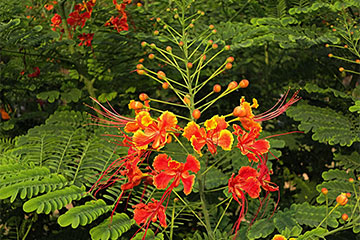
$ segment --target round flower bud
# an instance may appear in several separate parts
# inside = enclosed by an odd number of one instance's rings
[[[143,41],[142,43],[141,41],[141,46],[144,47],[148,46],[147,45],[147,42]]]
[[[329,53],[328,56],[328,57],[332,58],[330,57],[333,57],[333,54]]]
[[[145,75],[145,71],[143,70],[141,70],[137,69],[136,72],[140,75]]]
[[[346,194],[347,198],[350,198],[351,197],[351,193],[347,192]]]
[[[155,43],[151,43],[150,46],[152,49],[156,48],[156,44]]]
[[[166,90],[167,89],[169,88],[169,84],[167,82],[163,82],[162,87],[162,88]]]
[[[229,49],[230,51],[230,45],[227,45],[223,48],[228,51]]]
[[[129,109],[131,109],[138,110],[143,108],[143,104],[141,102],[132,100],[133,101],[130,101],[129,105]]]
[[[232,63],[234,61],[234,57],[228,57],[226,61],[227,62]]]
[[[187,63],[187,68],[190,69],[193,67],[193,64],[190,62]]]
[[[214,29],[214,25],[209,25],[209,29],[212,30]]]
[[[158,71],[157,73],[157,77],[162,80],[166,78],[166,74],[162,71]]]
[[[354,182],[354,179],[353,178],[349,178],[349,182],[352,183]]]
[[[160,22],[161,20],[161,18],[159,17],[155,19],[157,20],[155,21]]]
[[[225,69],[230,70],[232,68],[232,64],[231,63],[227,63],[225,66]]]
[[[193,28],[194,26],[193,22],[192,24],[191,22],[189,25],[189,28]]]
[[[348,200],[348,199],[345,193],[340,194],[336,199],[336,201],[339,205],[343,206],[347,204]]]
[[[213,92],[216,92],[217,93],[221,91],[221,85],[217,84],[216,83],[213,87]]]
[[[143,64],[137,64],[136,67],[139,71],[140,70],[144,68]]]
[[[149,59],[153,60],[155,57],[155,55],[153,54],[149,54],[148,57]]]
[[[166,49],[166,51],[171,52],[172,51],[172,47],[171,46],[167,46]]]
[[[341,72],[343,72],[345,69],[342,67],[340,67],[339,70]]]
[[[214,43],[212,46],[212,49],[217,49],[218,48],[218,44]]]
[[[181,42],[180,40],[179,45],[181,48],[184,44],[184,42],[182,41]]]
[[[235,107],[233,111],[233,115],[236,117],[242,117],[246,116],[246,111],[242,106],[238,106],[236,107]]]
[[[212,34],[216,34],[217,32],[216,28],[215,30],[214,28],[212,31]]]
[[[343,216],[341,218],[345,221],[349,220],[348,219],[348,215],[345,213],[341,215]]]
[[[159,31],[157,30],[156,30],[152,33],[156,36],[159,35]]]
[[[184,102],[188,105],[192,104],[191,103],[190,96],[188,95],[186,95],[183,100],[184,100]]]
[[[149,98],[147,94],[146,93],[142,93],[139,95],[139,99],[142,101],[145,101]]]
[[[321,190],[322,194],[327,195],[328,193],[328,189],[326,188],[322,188]]]
[[[236,81],[233,81],[228,84],[228,89],[231,89],[229,90],[235,89],[238,85]]]
[[[208,40],[207,44],[210,45],[214,44],[213,43],[213,40]]]
[[[193,118],[197,120],[198,119],[200,118],[201,114],[200,110],[196,109],[194,110],[193,110],[192,114]]]
[[[246,79],[244,79],[240,81],[239,84],[240,88],[244,88],[248,87],[249,83],[250,82]]]

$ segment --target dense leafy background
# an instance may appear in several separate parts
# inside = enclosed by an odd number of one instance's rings
[[[78,40],[59,39],[62,34],[50,30],[50,20],[53,14],[42,7],[48,1],[0,1],[0,107],[10,115],[10,120],[2,118],[0,124],[0,199],[0,238],[59,239],[66,235],[68,239],[89,239],[90,235],[96,240],[100,233],[113,237],[127,231],[134,223],[128,217],[132,212],[120,213],[114,216],[112,231],[105,228],[114,202],[119,192],[119,186],[114,185],[95,202],[85,193],[94,182],[94,177],[107,166],[108,160],[122,154],[120,149],[113,153],[114,146],[99,136],[110,129],[89,126],[85,112],[92,112],[83,103],[92,104],[89,96],[95,97],[102,101],[109,100],[116,110],[123,115],[131,114],[127,106],[130,99],[134,99],[142,92],[151,93],[152,97],[167,100],[172,97],[156,83],[133,72],[139,59],[145,58],[144,64],[158,70],[170,70],[148,60],[146,50],[140,47],[140,41],[156,42],[160,47],[169,44],[161,36],[162,26],[154,19],[159,16],[174,26],[173,12],[167,10],[172,1],[135,1],[127,7],[130,29],[119,33],[103,25],[114,12],[111,1],[98,1],[91,19],[83,29],[78,29],[77,33],[94,31],[93,49],[77,46]],[[248,78],[251,86],[223,99],[208,111],[206,117],[210,117],[215,113],[228,114],[243,95],[249,99],[256,97],[260,104],[259,113],[269,109],[289,87],[302,90],[300,94],[303,99],[283,116],[262,125],[268,135],[299,129],[305,133],[280,136],[281,159],[273,161],[273,179],[280,187],[281,197],[278,208],[279,212],[270,221],[266,221],[273,209],[267,209],[263,219],[255,223],[248,233],[246,223],[240,232],[242,239],[269,238],[274,231],[290,235],[303,233],[320,222],[321,217],[311,205],[324,202],[318,192],[325,185],[333,197],[345,189],[352,192],[345,180],[360,171],[359,74],[339,72],[338,67],[359,71],[358,64],[328,57],[329,53],[352,60],[360,57],[342,46],[349,43],[340,32],[346,25],[341,19],[359,21],[359,5],[357,1],[249,0],[213,1],[196,0],[188,11],[203,10],[206,14],[195,23],[194,34],[214,23],[218,32],[213,40],[219,44],[231,44],[231,53],[235,58],[234,68],[216,78],[216,82],[225,87],[230,81]],[[221,164],[207,175],[210,180],[205,187],[209,190],[217,188],[241,165],[241,154],[225,155]],[[202,231],[196,231],[197,222],[188,209],[179,208],[176,239],[207,239]],[[221,239],[236,220],[237,206],[234,202],[218,228],[217,237]],[[355,239],[358,228],[333,235],[333,239]],[[207,196],[212,207],[228,193],[209,192]],[[341,213],[337,212],[328,222],[329,226],[336,227]],[[211,215],[216,221],[222,213],[223,207],[212,209]],[[26,77],[37,66],[42,70],[38,78]],[[202,73],[207,75],[222,61],[221,57]],[[255,212],[258,202],[250,203],[249,220]],[[68,12],[75,1],[60,1]],[[71,202],[78,207],[66,212],[64,206]],[[81,212],[89,207],[90,217],[81,218]],[[198,200],[190,197],[194,209],[199,208]],[[154,30],[161,30],[159,39],[152,34]],[[171,203],[168,213],[177,205]],[[123,239],[128,239],[134,232],[130,232]],[[342,47],[325,47],[325,44]],[[360,38],[356,32],[354,41]],[[132,205],[140,199],[132,199]],[[210,85],[204,92],[212,90]],[[311,212],[317,216],[308,217]]]

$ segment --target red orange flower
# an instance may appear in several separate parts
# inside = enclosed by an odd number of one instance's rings
[[[75,5],[75,10],[71,13],[69,14],[69,18],[67,19],[67,23],[74,28],[72,29],[75,30],[77,26],[81,26],[81,28],[83,28],[87,20],[90,19],[92,12],[92,7],[95,5],[95,1],[88,1],[88,2],[81,4],[79,4]]]
[[[53,9],[55,7],[51,4],[45,4],[44,7],[47,11],[49,11]]]
[[[159,149],[163,147],[169,140],[170,133],[175,131],[177,127],[177,120],[175,115],[169,111],[165,111],[157,120],[146,126],[151,119],[147,118],[144,122],[145,126],[144,130],[138,129],[134,134],[132,138],[133,142],[138,149],[147,149],[149,144],[152,143],[151,147],[154,149]]]
[[[230,131],[225,129],[228,127],[228,123],[225,121],[225,117],[220,117],[216,115],[205,122],[206,131],[204,128],[200,128],[199,125],[194,122],[189,122],[184,129],[183,136],[187,138],[191,143],[195,151],[201,155],[201,149],[206,145],[212,154],[216,153],[217,146],[219,146],[225,150],[230,150],[233,142],[233,137]]]
[[[56,31],[56,28],[59,28],[61,30],[62,28],[60,26],[62,22],[61,16],[58,14],[54,14],[54,15],[51,19],[52,24],[51,22],[52,30],[55,31]]]
[[[237,137],[238,143],[237,142],[237,147],[241,150],[242,154],[247,156],[250,162],[251,160],[258,163],[258,159],[259,155],[267,153],[269,151],[270,145],[268,141],[263,139],[257,140],[260,134],[259,131],[261,130],[258,128],[250,128],[249,132],[244,131],[241,127],[235,124],[234,123],[233,127],[235,131],[234,134],[239,137]]]
[[[26,75],[29,77],[34,78],[39,76],[40,75],[40,71],[39,67],[35,67],[33,68],[34,72],[33,73]]]
[[[196,173],[200,170],[200,164],[198,160],[192,155],[188,155],[185,163],[180,163],[176,161],[171,159],[172,158],[165,154],[160,154],[154,159],[153,166],[158,173],[154,178],[154,185],[159,189],[164,189],[168,186],[169,182],[173,179],[173,183],[171,186],[171,188],[177,187],[181,180],[184,186],[184,193],[187,195],[191,193],[192,189],[194,183],[195,175],[189,175],[189,171]]]
[[[84,34],[81,34],[77,37],[82,41],[79,44],[79,46],[83,46],[82,45],[91,47],[92,49],[92,43],[91,43],[93,39],[94,33],[90,33],[88,34],[82,33]]]
[[[137,224],[141,225],[141,224],[145,225],[150,222],[148,221],[156,222],[158,218],[159,219],[160,225],[165,228],[167,227],[166,220],[165,209],[163,205],[153,198],[151,200],[154,202],[149,202],[148,204],[140,203],[132,207],[135,208],[134,213],[134,219]]]
[[[256,169],[253,168],[249,166],[243,166],[245,167],[241,167],[236,177],[234,177],[234,173],[231,177],[228,182],[229,193],[230,192],[231,192],[235,200],[239,202],[239,199],[243,199],[246,192],[252,198],[258,198],[261,190],[260,185],[260,183],[258,179],[259,174]]]

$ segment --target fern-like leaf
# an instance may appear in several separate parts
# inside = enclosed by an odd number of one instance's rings
[[[356,127],[356,123],[342,113],[333,110],[329,108],[325,108],[313,106],[304,103],[288,109],[287,115],[291,117],[297,121],[302,121],[298,128],[306,133],[310,131],[314,133],[312,137],[313,140],[332,145],[336,144],[340,144],[342,146],[351,146],[355,142],[360,141],[360,129]]]
[[[107,205],[102,199],[100,199],[96,201],[92,200],[82,205],[72,208],[58,218],[58,222],[60,226],[65,227],[71,225],[72,228],[77,228],[79,225],[84,226],[88,224],[89,224],[100,216],[112,209],[112,206]]]
[[[109,239],[114,240],[118,239],[121,235],[130,229],[131,227],[135,222],[134,220],[129,218],[125,213],[120,213],[122,214],[117,214],[113,215],[112,220],[111,217],[108,218],[103,222],[97,226],[91,229],[90,232],[91,238],[94,240],[107,240]]]
[[[273,221],[269,221],[268,219],[262,219],[260,220],[255,222],[251,228],[248,233],[248,238],[253,239],[264,238],[271,234],[274,231],[275,227]]]
[[[24,212],[32,212],[36,210],[37,214],[43,213],[48,214],[53,211],[63,208],[74,200],[78,200],[85,196],[86,196],[85,187],[80,188],[73,185],[59,190],[53,191],[48,193],[31,199],[24,203],[23,208]]]
[[[5,199],[10,197],[11,202],[15,201],[16,197],[20,194],[20,198],[23,199],[27,197],[30,198],[37,195],[41,193],[52,191],[62,188],[68,183],[64,176],[60,175],[53,174],[40,180],[22,182],[7,186],[0,189],[0,199]]]

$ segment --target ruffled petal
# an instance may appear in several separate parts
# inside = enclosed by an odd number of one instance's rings
[[[200,128],[196,123],[192,121],[191,123],[190,121],[184,129],[184,131],[183,136],[189,140],[190,142],[190,139],[193,137],[191,136],[195,136],[199,137],[201,135],[200,132]]]
[[[156,187],[156,188],[161,189],[165,189],[168,185],[171,179],[172,179],[176,176],[174,175],[170,175],[165,172],[162,172],[160,173],[154,177],[154,182],[153,182]],[[175,187],[177,187],[176,185]]]
[[[167,154],[160,154],[155,157],[153,164],[154,169],[159,172],[163,170],[168,170],[169,168],[168,164],[171,159]]]
[[[218,139],[218,146],[219,146],[224,150],[231,150],[232,145],[234,140],[233,136],[230,131],[225,129],[226,130],[221,130],[220,135]]]
[[[190,175],[186,177],[182,176],[181,175],[181,179],[182,181],[184,186],[184,190],[183,190],[186,195],[190,194],[192,190],[194,183],[195,175]]]
[[[200,162],[193,156],[189,154],[187,157],[186,162],[184,166],[184,171],[191,171],[195,173],[197,173],[200,169]]]

